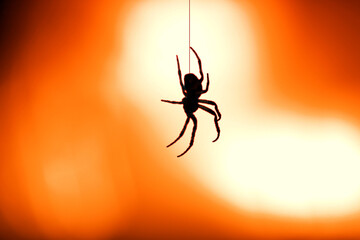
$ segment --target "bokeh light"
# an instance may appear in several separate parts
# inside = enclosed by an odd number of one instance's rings
[[[213,144],[216,132],[212,116],[200,110],[196,112],[199,125],[193,148],[181,158],[175,158],[189,145],[191,125],[183,138],[170,148],[165,147],[178,136],[186,118],[181,106],[162,103],[160,99],[181,100],[182,96],[177,74],[176,54],[179,58],[183,74],[189,72],[188,45],[188,1],[171,0],[103,1],[17,1],[1,1],[0,17],[0,239],[358,239],[360,235],[359,186],[360,181],[357,172],[359,168],[360,84],[359,17],[360,1],[319,1],[191,0],[191,44],[202,59],[204,73],[210,74],[210,89],[202,98],[216,101],[223,116],[220,122],[221,137]],[[199,76],[196,58],[191,54],[191,71]]]
[[[313,216],[346,214],[357,209],[357,203],[360,198],[360,178],[357,173],[360,166],[359,134],[355,127],[337,117],[327,117],[317,118],[279,109],[268,104],[261,98],[259,85],[259,50],[256,46],[257,39],[251,17],[242,6],[229,1],[207,1],[204,8],[205,1],[195,1],[192,5],[191,30],[191,43],[202,59],[204,71],[210,73],[210,91],[201,98],[216,100],[224,117],[220,123],[222,132],[220,141],[214,144],[210,141],[215,135],[212,117],[197,111],[200,120],[195,145],[181,161],[195,174],[204,185],[238,207],[258,212],[269,212],[279,214],[305,217]],[[125,48],[119,68],[119,78],[128,79],[118,87],[130,99],[142,109],[158,128],[164,140],[164,145],[171,141],[181,129],[185,116],[181,106],[160,103],[160,98],[180,100],[182,95],[178,81],[175,55],[179,55],[183,74],[188,72],[187,46],[188,42],[188,5],[181,1],[153,1],[139,3],[129,18],[123,33]],[[176,146],[169,149],[175,155],[188,145],[190,128],[188,133]],[[191,64],[192,72],[198,73],[197,61],[193,57]]]

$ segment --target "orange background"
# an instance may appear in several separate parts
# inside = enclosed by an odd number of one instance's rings
[[[0,143],[0,238],[70,239],[74,238],[95,239],[201,239],[248,238],[259,239],[319,239],[360,238],[360,216],[358,212],[342,217],[296,219],[267,214],[253,213],[234,208],[203,188],[166,150],[158,152],[151,148],[152,144],[162,145],[158,132],[138,106],[132,105],[124,95],[104,96],[103,82],[112,82],[116,70],[114,66],[122,45],[115,41],[120,20],[121,28],[136,1],[28,1],[1,3],[0,108],[1,113],[0,124],[1,134]],[[255,24],[261,56],[260,86],[263,98],[271,104],[312,116],[337,115],[359,126],[359,106],[360,52],[360,20],[358,16],[360,5],[357,1],[245,1],[247,9]],[[157,159],[165,159],[169,164],[161,165]],[[117,103],[110,108],[108,98]]]

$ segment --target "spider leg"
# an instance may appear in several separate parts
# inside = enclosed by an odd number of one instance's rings
[[[181,102],[176,101],[164,100],[163,99],[160,101],[169,103],[174,104],[184,104]]]
[[[174,141],[167,146],[168,147],[169,147],[178,141],[183,135],[189,122],[190,118],[188,116],[185,122],[184,126],[179,135]]]
[[[198,60],[200,74],[201,76],[200,81],[202,82],[204,78],[202,68],[201,60],[197,53],[196,52],[191,46],[190,48],[194,53],[196,56]]]
[[[218,123],[217,117],[215,112],[209,108],[201,105],[199,105],[199,109],[200,108],[209,113],[213,115],[214,115],[214,120],[217,132],[217,136],[215,140],[213,140],[213,142],[217,141],[220,135],[220,129]]]
[[[208,104],[215,106],[216,113],[218,114],[218,118],[217,120],[218,122],[221,118],[221,114],[216,103],[213,101],[201,99],[199,99],[198,102]]]
[[[195,135],[197,127],[197,120],[195,116],[191,113],[192,114],[188,114],[188,119],[187,117],[188,121],[191,117],[191,121],[192,120],[194,124],[193,128],[190,142],[188,148],[181,154],[176,157],[180,157],[184,155],[192,146],[194,142]]]
[[[209,87],[209,75],[207,72],[207,84],[205,90],[202,91],[202,93],[206,93],[208,91]]]
[[[178,69],[178,73],[179,79],[183,94],[185,95],[186,94],[184,85],[182,81],[182,76],[179,62],[178,55],[176,55]]]

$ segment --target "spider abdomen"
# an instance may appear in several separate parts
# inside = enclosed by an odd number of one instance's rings
[[[183,107],[185,112],[187,113],[191,113],[195,112],[198,108],[199,107],[198,103],[198,99],[193,97],[185,97],[185,99],[184,97],[182,101],[183,103]]]

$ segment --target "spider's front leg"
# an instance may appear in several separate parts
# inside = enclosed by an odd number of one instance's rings
[[[176,101],[164,100],[163,99],[160,101],[169,103],[174,104],[184,104],[181,102]]]
[[[178,69],[178,73],[179,79],[183,94],[186,95],[185,87],[182,81],[182,76],[181,72],[180,65],[178,57],[178,55],[176,55]]]
[[[205,90],[202,91],[202,94],[206,93],[208,91],[209,87],[209,75],[207,72],[207,82]]]
[[[194,53],[196,56],[198,60],[199,69],[201,77],[200,80],[202,82],[204,77],[203,74],[201,60],[197,53],[196,52],[191,46],[190,48]]]

